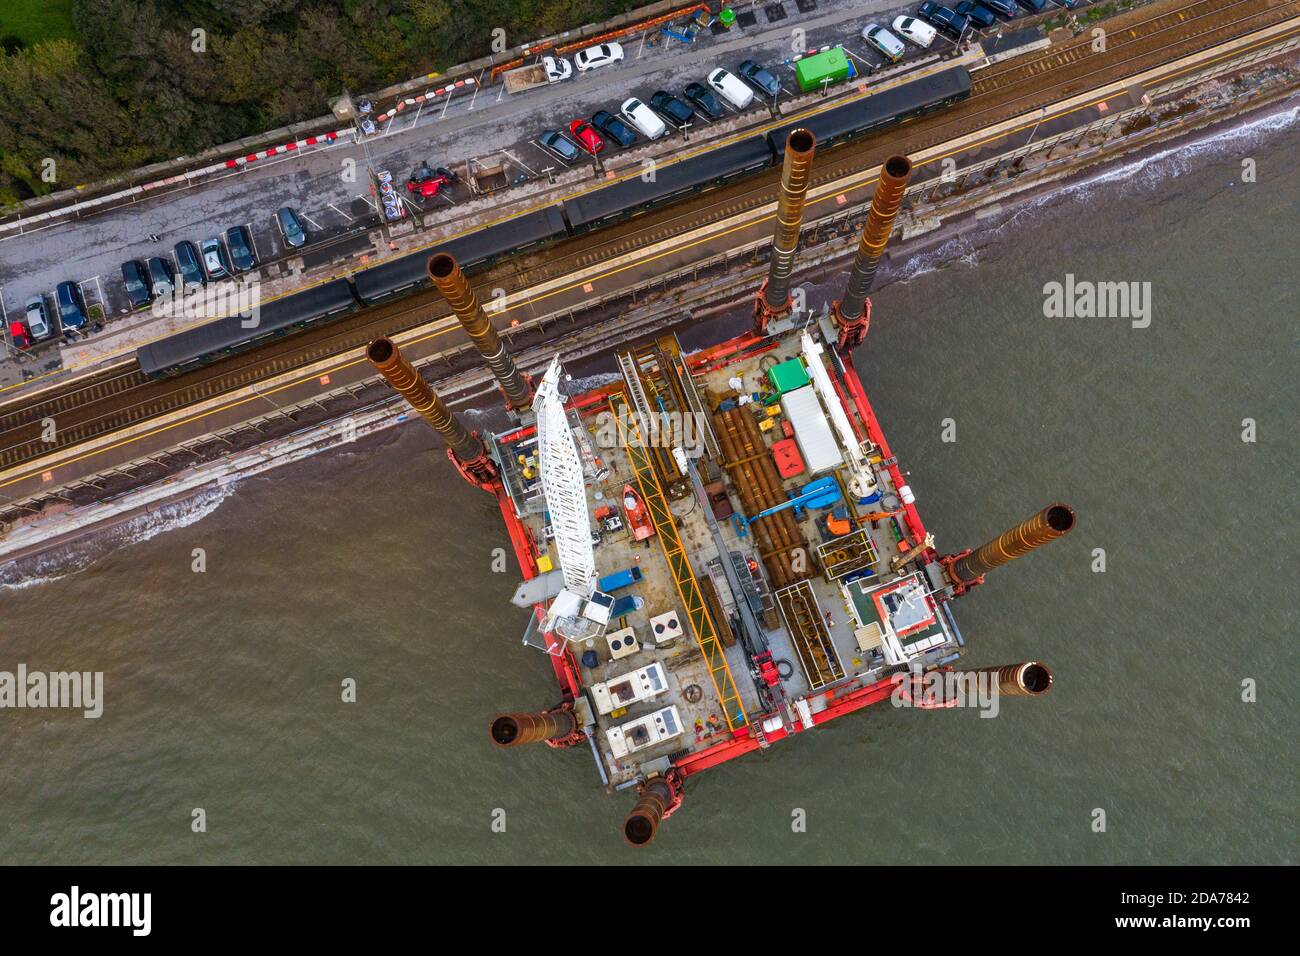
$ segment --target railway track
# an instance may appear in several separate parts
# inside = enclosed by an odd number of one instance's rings
[[[1090,34],[1024,60],[1014,59],[977,72],[971,98],[950,109],[826,151],[819,155],[812,187],[825,185],[879,164],[888,152],[915,152],[1028,113],[1037,108],[1282,21],[1300,12],[1299,0],[1200,0],[1187,6],[1136,20],[1132,14],[1109,30],[1105,51],[1094,51]],[[26,405],[0,406],[0,472],[12,469],[66,447],[131,426],[361,346],[379,334],[393,334],[436,321],[435,329],[459,332],[448,308],[434,291],[424,290],[397,301],[372,307],[172,380],[149,380],[138,369],[115,367],[102,375],[73,382]],[[553,249],[500,263],[475,277],[477,286],[516,292],[561,278],[583,268],[663,242],[685,232],[740,217],[773,202],[779,175],[777,168],[728,186],[710,190],[663,209],[564,243]],[[52,442],[43,424],[48,418],[56,422]]]

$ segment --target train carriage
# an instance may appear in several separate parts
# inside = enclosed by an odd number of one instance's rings
[[[355,310],[358,305],[347,280],[337,279],[280,299],[271,301],[260,307],[254,326],[250,316],[234,315],[198,326],[141,347],[137,351],[137,359],[142,371],[151,376],[180,374],[227,355],[242,351],[268,339],[311,324]]]

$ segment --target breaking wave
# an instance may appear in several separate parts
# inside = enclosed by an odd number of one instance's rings
[[[137,515],[101,531],[93,531],[84,537],[33,556],[0,564],[0,589],[20,590],[52,582],[84,570],[108,555],[124,548],[147,541],[165,532],[185,528],[214,513],[233,492],[235,486],[231,484],[207,488],[190,497],[163,505],[151,511]]]

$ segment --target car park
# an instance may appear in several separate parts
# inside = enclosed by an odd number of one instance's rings
[[[218,238],[209,238],[201,243],[200,249],[202,254],[204,267],[210,280],[226,279],[232,277],[234,271],[224,246]]]
[[[246,272],[255,268],[258,264],[253,247],[251,236],[247,227],[243,225],[229,228],[225,233],[226,241],[234,271],[238,273]]]
[[[969,19],[940,4],[926,0],[917,9],[918,15],[946,34],[955,39],[960,37],[970,25]]]
[[[137,260],[129,260],[121,264],[121,272],[128,299],[132,309],[139,309],[150,304],[153,298],[148,275],[144,266]]]
[[[571,141],[555,130],[544,130],[537,141],[542,147],[566,163],[572,163],[579,158],[579,150]]]
[[[1004,18],[1011,19],[1019,15],[1019,11],[1016,4],[1016,0],[980,0],[980,4],[995,13]]]
[[[710,118],[716,119],[721,117],[725,114],[725,110],[718,98],[707,86],[697,82],[692,82],[685,87],[683,96],[701,113]]]
[[[201,264],[199,253],[193,242],[185,239],[175,245],[173,250],[177,265],[178,272],[182,280],[182,285],[186,288],[205,285],[207,280],[206,274]]]
[[[569,128],[570,133],[581,149],[594,156],[604,148],[604,141],[588,121],[581,119],[571,121]]]
[[[863,39],[889,60],[893,63],[902,59],[906,52],[905,44],[900,39],[878,24],[873,23],[867,25],[862,32]]]
[[[170,262],[160,257],[152,257],[146,260],[146,271],[148,275],[151,292],[156,297],[170,296],[175,290],[175,274]]]
[[[667,131],[667,125],[650,108],[633,96],[625,101],[620,108],[620,114],[631,126],[648,139],[654,140],[664,135]]]
[[[754,97],[753,90],[733,74],[721,67],[711,72],[707,78],[708,85],[724,100],[740,111],[746,108],[752,103]]]
[[[8,327],[11,343],[14,348],[23,351],[30,349],[32,342],[32,338],[24,321],[15,319],[10,321]]]
[[[894,32],[903,38],[922,48],[929,48],[937,35],[937,30],[929,24],[916,18],[908,16],[899,16],[893,21],[892,26]]]
[[[592,118],[592,124],[606,139],[615,141],[620,147],[626,148],[632,146],[636,140],[636,134],[620,119],[607,111],[602,110],[595,113]]]
[[[574,64],[579,72],[585,72],[619,62],[625,57],[621,44],[611,42],[590,47],[578,52],[574,57]]]
[[[274,216],[281,235],[286,245],[292,248],[301,248],[307,243],[308,237],[296,214],[291,208],[286,206],[279,208]]]
[[[79,289],[74,282],[65,281],[56,286],[56,304],[61,325],[65,329],[82,329],[87,323],[85,308]]]
[[[953,8],[958,15],[967,17],[973,27],[988,28],[995,25],[997,18],[993,11],[982,5],[971,0],[963,0]]]
[[[680,99],[663,90],[659,90],[652,95],[649,101],[651,108],[678,128],[686,126],[695,116],[694,110],[687,104]]]
[[[53,334],[54,330],[48,316],[43,296],[35,296],[27,301],[25,308],[26,324],[29,332],[35,340],[45,339]]]
[[[772,98],[776,97],[780,90],[780,83],[771,72],[753,60],[745,60],[738,66],[739,75],[761,92]]]

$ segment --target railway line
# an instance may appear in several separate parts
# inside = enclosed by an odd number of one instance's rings
[[[1133,14],[1108,26],[1106,50],[1094,50],[1089,34],[1021,60],[1006,61],[975,73],[971,98],[945,111],[916,119],[885,133],[827,149],[820,157],[812,189],[834,183],[877,166],[887,150],[913,153],[966,136],[1045,106],[1289,19],[1300,13],[1297,0],[1200,0],[1178,10],[1141,18]],[[449,309],[434,291],[425,290],[348,315],[173,379],[151,380],[133,365],[120,364],[45,392],[25,404],[19,399],[0,407],[0,474],[14,471],[55,451],[124,429],[362,346],[373,337],[430,325],[430,335],[448,335],[449,346],[463,336]],[[529,253],[496,264],[473,277],[478,287],[516,293],[561,281],[579,271],[642,250],[691,231],[751,216],[774,200],[780,170],[769,170],[560,244],[545,253]],[[791,123],[792,117],[784,117],[743,136]],[[500,310],[507,322],[522,304]],[[52,442],[44,424],[49,418],[56,422]]]

